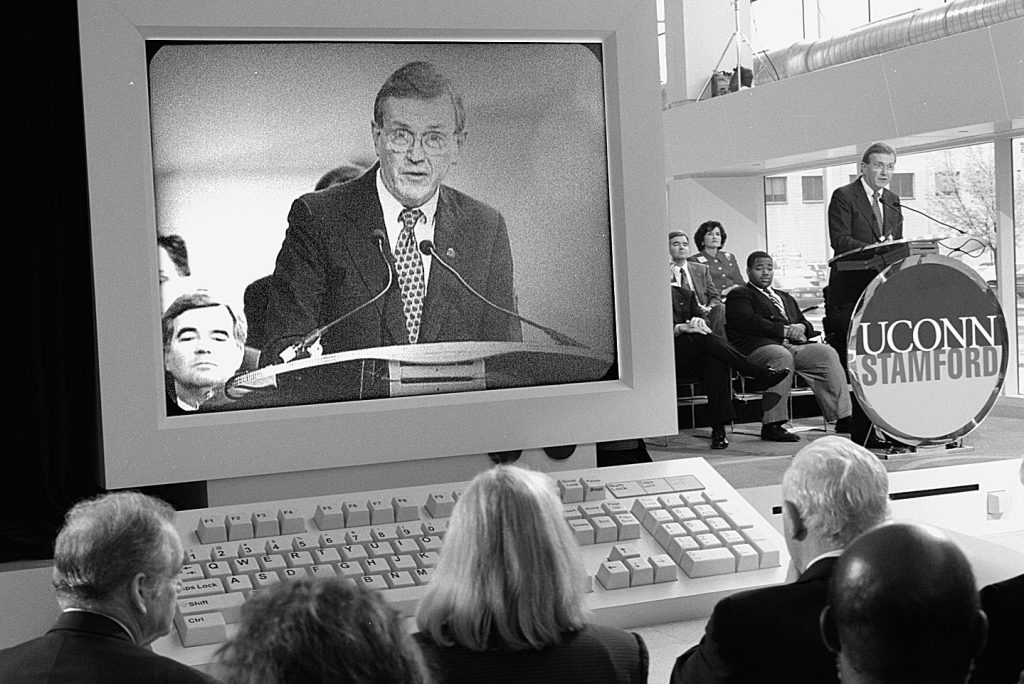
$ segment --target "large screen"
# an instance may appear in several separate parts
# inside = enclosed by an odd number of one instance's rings
[[[268,3],[81,2],[79,6],[96,301],[105,487],[118,487],[308,470],[664,434],[675,429],[667,289],[663,287],[664,184],[653,2],[592,2],[584,16],[569,3],[529,2],[506,8],[470,3]],[[460,92],[466,127],[450,145],[436,208],[434,250],[420,246],[426,280],[420,340],[404,339],[401,246],[381,219],[393,140],[373,124],[375,97],[390,74],[416,61],[432,64]],[[161,317],[179,295],[197,291],[249,318],[249,331],[217,410],[174,411],[174,379]],[[431,323],[443,295],[451,298],[450,311],[498,320],[500,329]],[[165,262],[169,237],[188,247],[185,272]],[[357,391],[334,391],[344,367],[357,368]],[[314,191],[329,170],[345,168],[342,183]],[[345,233],[365,215],[376,215],[358,240]],[[427,141],[415,131],[407,156],[425,155]],[[504,268],[500,276],[481,274],[481,261]],[[352,272],[339,268],[335,253],[346,252]],[[462,218],[465,243],[448,233]],[[398,306],[398,323],[387,322],[387,306]],[[205,323],[188,323],[187,335],[201,334]]]

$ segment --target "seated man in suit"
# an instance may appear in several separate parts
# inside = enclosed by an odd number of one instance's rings
[[[748,283],[731,291],[728,296],[726,314],[728,339],[753,361],[793,370],[809,382],[826,420],[836,422],[836,432],[849,432],[851,401],[844,370],[833,347],[811,341],[819,334],[803,315],[795,300],[788,293],[771,288],[774,270],[772,257],[764,251],[754,251],[747,258]],[[788,420],[788,399],[791,383],[788,379],[768,389],[764,394],[761,439],[785,443],[799,441],[799,437],[782,427]]]
[[[700,376],[703,380],[708,400],[708,413],[712,429],[711,449],[723,449],[729,447],[724,425],[733,421],[736,414],[732,403],[731,368],[756,379],[766,386],[773,386],[789,376],[790,369],[774,369],[766,365],[751,361],[724,338],[713,332],[698,303],[694,292],[687,288],[673,285],[671,289],[673,301],[673,331],[675,338],[675,364],[677,376]]]
[[[980,590],[980,602],[988,620],[988,633],[984,649],[975,661],[975,666],[970,678],[970,684],[997,684],[1005,682],[1018,682],[1024,675],[1024,650],[1019,646],[1020,635],[1024,633],[1024,573],[1004,580],[987,585]]]
[[[522,339],[519,321],[498,309],[515,310],[511,251],[504,217],[497,210],[442,183],[456,165],[467,136],[463,103],[451,80],[426,61],[403,65],[389,77],[376,95],[371,130],[378,163],[353,181],[304,195],[293,202],[288,218],[289,225],[271,279],[266,315],[266,342],[260,363],[287,361],[307,350],[310,335],[318,338],[325,354],[390,345],[463,341],[506,341]],[[371,364],[335,368],[331,378],[311,379],[307,388],[313,400],[346,399],[381,395],[380,384],[366,385],[380,379]],[[442,259],[454,268],[471,287],[495,306],[482,302],[436,261]],[[337,325],[332,324],[378,296],[379,300]],[[438,256],[420,246],[432,242]]]
[[[669,235],[669,250],[672,261],[670,265],[672,284],[692,290],[696,296],[701,315],[707,318],[713,332],[718,336],[725,337],[725,304],[711,276],[709,269],[706,265],[688,260],[689,248],[689,237],[681,231],[671,231]]]
[[[30,684],[37,682],[116,683],[157,682],[188,684],[214,684],[212,679],[176,661],[153,653],[147,645],[170,630],[176,607],[178,576],[185,558],[182,542],[173,524],[174,510],[163,501],[135,492],[115,492],[76,504],[67,514],[65,523],[55,542],[53,581],[62,613],[53,628],[43,636],[0,652],[0,681]]]
[[[196,291],[177,297],[162,315],[162,326],[168,415],[179,415],[200,410],[214,409],[227,403],[224,393],[225,382],[241,367],[244,354],[247,331],[245,318],[230,305],[214,298],[208,291]]]
[[[840,436],[826,436],[813,441],[798,452],[784,475],[782,486],[785,541],[791,557],[791,573],[800,573],[793,583],[741,592],[720,600],[714,609],[701,642],[677,658],[671,680],[673,684],[764,682],[836,682],[836,661],[819,638],[819,616],[826,602],[827,585],[838,557],[846,545],[863,532],[889,519],[887,473],[874,454]]]
[[[986,640],[987,618],[981,607],[970,563],[962,551],[941,530],[917,524],[895,523],[873,529],[850,544],[836,564],[828,592],[828,604],[821,614],[821,635],[835,655],[842,682],[853,684],[924,682],[935,684],[965,684],[974,660]]]

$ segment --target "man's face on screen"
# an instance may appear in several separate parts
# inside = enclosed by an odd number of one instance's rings
[[[441,96],[430,99],[399,98],[391,97],[384,100],[382,107],[382,125],[371,124],[375,148],[380,163],[381,177],[384,184],[394,197],[407,207],[419,207],[431,198],[445,178],[448,172],[457,162],[465,134],[455,132],[455,110],[450,97]]]
[[[173,331],[170,342],[165,352],[165,367],[179,385],[193,392],[221,387],[240,366],[243,355],[243,348],[233,336],[234,321],[227,307],[221,305],[187,310],[175,318]]]

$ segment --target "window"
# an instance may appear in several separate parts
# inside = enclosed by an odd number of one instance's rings
[[[912,199],[914,196],[914,173],[894,173],[891,177],[889,185],[889,189],[895,193],[901,198],[906,199]]]
[[[802,176],[801,180],[802,186],[802,199],[804,203],[813,202],[823,202],[824,198],[823,183],[823,176]]]
[[[787,177],[765,177],[765,203],[787,203]]]

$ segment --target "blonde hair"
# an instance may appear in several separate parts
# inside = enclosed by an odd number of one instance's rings
[[[462,494],[454,510],[435,573],[417,612],[417,627],[441,646],[457,645],[476,651],[497,647],[512,650],[540,649],[561,642],[564,633],[583,629],[582,582],[584,571],[578,547],[562,514],[562,507],[553,483],[547,476],[515,466],[501,465],[479,474]]]

